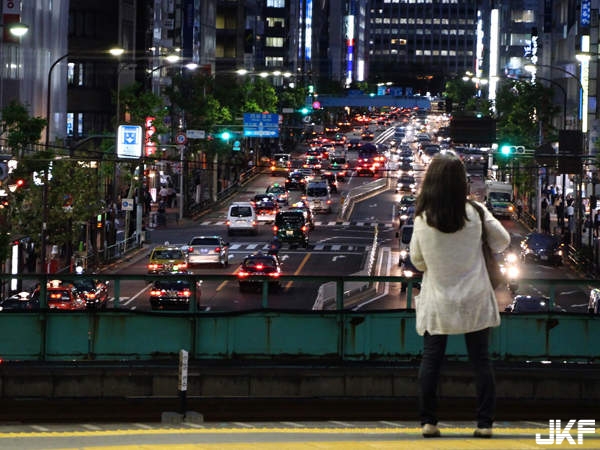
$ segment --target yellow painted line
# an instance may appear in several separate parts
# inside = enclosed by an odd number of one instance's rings
[[[299,275],[302,270],[304,266],[308,261],[310,259],[311,253],[307,253],[302,260],[297,269],[294,273],[294,275]],[[293,280],[292,282],[291,280],[286,283],[285,288],[285,289],[289,289],[293,284]]]
[[[216,289],[216,291],[220,291],[221,290],[227,285],[228,281],[229,280],[224,280],[226,281],[221,282]],[[234,275],[238,273],[240,269],[239,265],[232,273]]]

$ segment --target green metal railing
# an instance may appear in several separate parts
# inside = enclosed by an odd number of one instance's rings
[[[121,309],[118,302],[106,310],[68,311],[48,310],[43,300],[39,311],[26,312],[0,311],[0,359],[5,360],[39,360],[43,361],[176,359],[181,348],[190,351],[190,358],[217,360],[268,360],[363,361],[410,360],[420,356],[422,341],[415,331],[415,311],[411,309],[413,280],[388,276],[363,277],[285,276],[280,281],[336,282],[336,309],[327,311],[270,309],[267,279],[263,284],[261,309],[248,311],[199,311],[195,301],[190,301],[190,312],[141,311]],[[519,361],[528,360],[597,361],[600,357],[600,316],[568,313],[508,314],[502,314],[502,325],[493,330],[490,348],[494,359]],[[347,308],[352,299],[344,295],[344,284],[365,281],[374,282],[408,283],[408,310],[354,311]],[[600,287],[600,282],[588,280],[539,280],[527,279],[520,282],[538,285],[541,290],[546,290],[553,306],[556,285],[592,285]],[[161,277],[145,275],[102,275],[97,277],[111,282],[115,298],[119,299],[122,282],[130,280],[151,281]],[[466,350],[462,337],[451,336],[446,355],[452,359],[466,359]],[[177,275],[190,281],[237,280],[234,275]],[[49,276],[22,275],[18,277],[26,284],[41,283],[42,291]],[[0,275],[0,279],[7,281],[16,276]],[[74,279],[72,275],[59,277],[65,280]]]

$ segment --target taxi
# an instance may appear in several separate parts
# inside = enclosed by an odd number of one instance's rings
[[[149,261],[147,266],[148,274],[169,274],[188,273],[188,263],[187,254],[181,247],[165,244],[154,248],[151,253]]]
[[[47,306],[49,309],[66,310],[85,310],[87,307],[87,303],[79,296],[75,286],[71,283],[58,280],[50,280],[46,286],[46,292]],[[37,287],[32,294],[32,298],[39,301],[41,291],[39,287]]]

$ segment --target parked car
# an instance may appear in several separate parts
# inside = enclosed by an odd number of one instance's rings
[[[201,294],[200,282],[197,283],[195,290],[195,297],[192,287],[192,282],[186,280],[166,278],[154,281],[149,294],[149,299],[152,310],[189,310],[190,301],[195,301],[198,305]]]
[[[547,234],[532,232],[527,235],[522,241],[520,245],[521,249],[521,258],[523,262],[531,261],[554,265],[561,265],[563,260],[564,247],[559,237]]]
[[[197,236],[192,238],[184,250],[187,250],[189,266],[200,264],[218,264],[219,266],[224,268],[228,266],[229,262],[229,242],[226,242],[221,236],[215,235],[210,236]]]
[[[551,311],[550,306],[549,298],[545,296],[539,295],[534,296],[528,295],[518,295],[514,297],[513,302],[505,307],[505,312],[516,313],[525,313],[548,312],[566,312],[566,310],[558,305],[556,305]]]
[[[269,281],[269,289],[279,290],[280,286],[280,282],[279,278],[281,274],[281,269],[279,259],[274,255],[265,254],[260,251],[251,255],[246,256],[240,266],[237,274],[240,291],[244,291],[248,288],[262,288],[262,278],[267,277]]]

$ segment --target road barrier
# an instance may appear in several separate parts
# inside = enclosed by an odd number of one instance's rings
[[[336,304],[343,307],[330,311],[276,309],[270,308],[267,279],[263,280],[263,307],[257,311],[199,311],[195,301],[190,302],[190,310],[181,312],[120,309],[118,303],[105,310],[65,311],[47,309],[44,304],[36,311],[0,311],[0,359],[4,362],[17,360],[54,361],[83,361],[170,360],[177,357],[181,349],[189,350],[191,359],[230,360],[272,360],[302,358],[318,361],[381,361],[411,359],[419,356],[422,350],[422,340],[415,332],[415,310],[350,311],[345,308],[344,287],[348,283],[411,283],[419,280],[394,276],[281,276],[281,282],[336,282]],[[517,314],[503,313],[501,326],[492,330],[490,349],[493,358],[503,360],[522,360],[599,361],[600,316],[577,313],[552,313]],[[549,292],[551,306],[555,303],[556,285],[600,287],[599,280],[547,279],[524,279],[520,281]],[[166,276],[138,275],[103,275],[93,276],[110,282],[115,298],[120,298],[121,283],[128,280],[149,282]],[[450,337],[447,354],[448,359],[466,360],[465,340],[460,337]],[[168,275],[191,281],[236,281],[236,275]],[[56,275],[2,275],[1,279],[5,282],[17,277],[32,281],[37,278],[44,290],[48,280]],[[78,276],[72,275],[59,277],[70,281]]]

